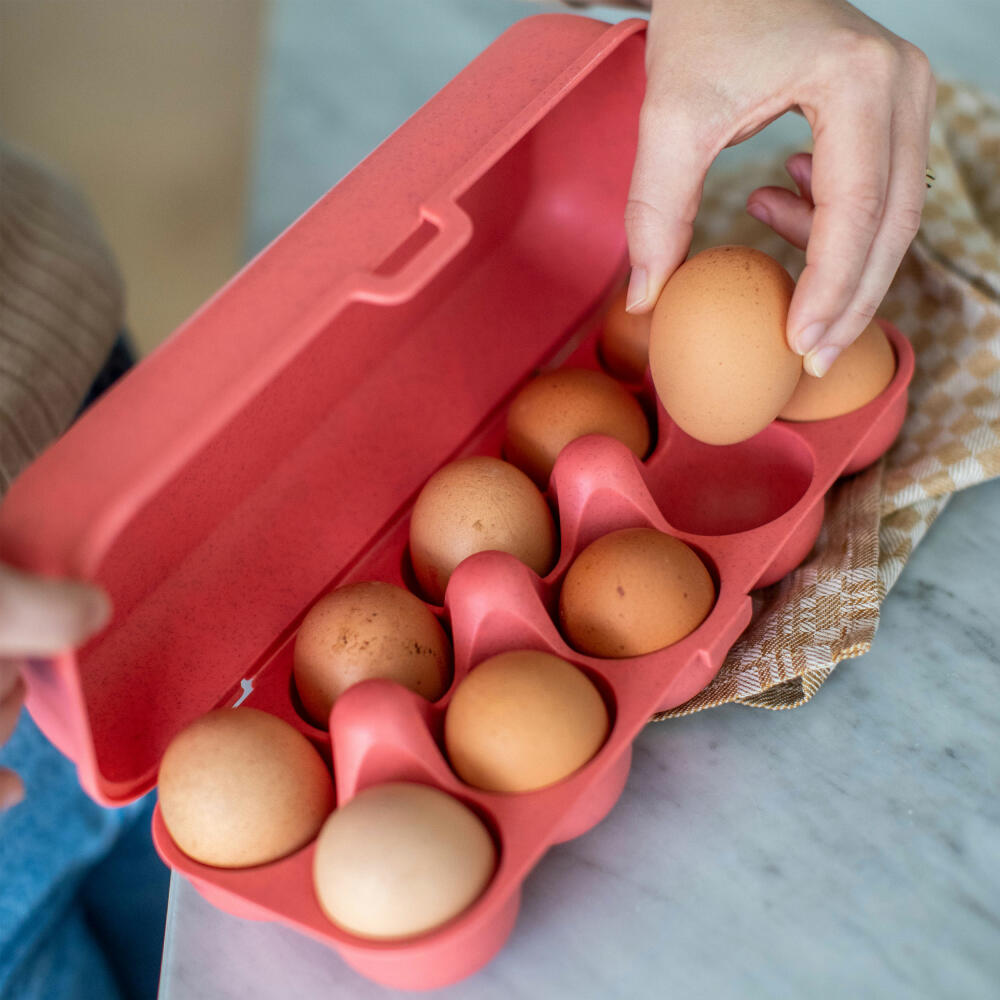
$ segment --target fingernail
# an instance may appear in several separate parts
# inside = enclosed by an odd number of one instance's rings
[[[841,353],[841,348],[834,346],[826,346],[810,352],[804,358],[804,368],[807,373],[816,377],[822,377],[828,372]]]
[[[747,211],[753,218],[762,223],[769,226],[772,224],[772,217],[770,211],[763,205],[757,202],[750,202],[747,206]]]
[[[795,340],[795,350],[801,355],[806,355],[817,345],[824,335],[826,328],[825,324],[817,322],[800,331]]]
[[[631,312],[636,308],[642,305],[647,300],[649,283],[647,269],[638,265],[632,269],[626,299],[626,312]]]

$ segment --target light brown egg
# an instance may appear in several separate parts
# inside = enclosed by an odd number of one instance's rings
[[[442,696],[451,680],[451,645],[440,624],[424,603],[408,591],[384,582],[372,581],[346,585],[320,598],[308,612],[296,635],[293,664],[294,683],[306,714],[315,725],[326,728],[334,701],[351,685],[370,678],[390,679],[432,701]]]
[[[506,459],[525,472],[542,488],[546,487],[557,456],[566,445],[577,438],[589,434],[603,434],[616,438],[625,444],[641,459],[645,456],[650,444],[649,424],[637,399],[620,383],[602,372],[577,368],[564,368],[538,376],[524,386],[511,403],[507,415],[504,451]]]
[[[619,290],[605,314],[598,342],[602,362],[612,374],[627,381],[636,382],[643,378],[648,361],[651,313],[636,315],[625,311],[627,284]]]
[[[819,378],[804,372],[791,398],[779,414],[781,418],[794,421],[815,421],[839,416],[860,408],[878,396],[891,382],[896,370],[895,351],[879,325],[873,321],[865,329],[855,342],[841,353],[825,376]]]
[[[231,868],[265,864],[292,853],[312,841],[335,804],[331,777],[318,752],[301,733],[283,720],[250,707],[212,710],[181,731],[170,743],[161,762],[158,781],[159,808],[170,835],[182,851],[203,864]]]
[[[724,246],[706,250],[689,259],[672,275],[661,293],[653,313],[650,342],[650,370],[656,390],[669,416],[689,435],[708,444],[732,444],[754,436],[776,418],[793,393],[802,371],[802,359],[787,346],[785,326],[794,283],[783,267],[765,253],[743,246]]]
[[[596,687],[581,670],[557,656],[539,651],[513,651],[491,657],[474,668],[456,688],[445,716],[445,740],[448,757],[456,773],[468,784],[484,790],[500,792],[523,792],[541,788],[567,777],[593,757],[606,740],[609,723],[607,709]]]
[[[697,554],[683,542],[649,527],[618,530],[597,539],[583,550],[569,568],[561,590],[559,610],[563,631],[570,644],[582,652],[601,657],[618,658],[639,656],[673,644],[695,630],[707,616],[715,601],[715,588],[709,572]]]
[[[443,467],[427,481],[415,504],[410,525],[410,556],[417,580],[425,596],[434,603],[442,603],[450,575],[465,558],[480,551],[497,550],[510,553],[541,575],[547,573],[554,563],[557,545],[555,528],[551,513],[541,493],[526,475],[512,465],[497,458],[475,456],[458,460]]]
[[[315,894],[327,918],[346,931],[365,938],[390,940],[410,937],[430,931],[462,912],[484,892],[496,868],[496,848],[483,822],[461,802],[430,786],[407,783],[388,783],[367,788],[329,817],[318,838],[313,867]]]

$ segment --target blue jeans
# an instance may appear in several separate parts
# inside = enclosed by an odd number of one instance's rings
[[[107,809],[89,800],[78,784],[74,765],[53,748],[24,712],[12,738],[0,751],[0,766],[13,768],[22,776],[26,789],[25,801],[0,815],[0,1000],[152,1000],[156,996],[169,874],[155,855],[149,835],[154,793],[120,809]],[[119,339],[85,406],[133,363],[128,341]]]

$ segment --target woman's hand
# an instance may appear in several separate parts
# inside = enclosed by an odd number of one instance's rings
[[[26,656],[43,656],[55,654],[78,645],[105,625],[110,615],[110,602],[102,591],[83,583],[39,578],[0,565],[0,746],[6,743],[13,733],[24,697],[25,687],[20,672],[20,659]],[[23,786],[17,773],[0,767],[0,810],[15,804],[23,798]]]
[[[801,194],[764,187],[749,195],[749,212],[806,250],[806,266],[798,282],[788,316],[787,335],[790,347],[804,356],[807,372],[824,375],[841,350],[856,338],[875,313],[919,224],[924,197],[929,129],[935,101],[935,85],[925,54],[841,0],[653,0],[647,43],[647,90],[640,117],[639,144],[626,215],[626,226],[633,267],[628,299],[630,312],[651,310],[665,281],[687,255],[706,170],[722,148],[744,140],[790,109],[802,110],[814,135],[814,157],[793,157],[788,166]]]

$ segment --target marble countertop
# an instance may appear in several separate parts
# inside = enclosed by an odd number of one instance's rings
[[[920,546],[884,605],[882,621],[870,654],[842,664],[810,703],[786,713],[729,706],[647,727],[638,740],[626,791],[608,818],[589,834],[551,850],[525,884],[521,916],[501,955],[476,976],[432,995],[454,1000],[697,998],[995,998],[1000,966],[1000,480],[956,495]],[[277,925],[243,921],[210,907],[179,875],[173,878],[160,1000],[348,997],[357,1000],[397,995],[358,976],[331,950]]]

